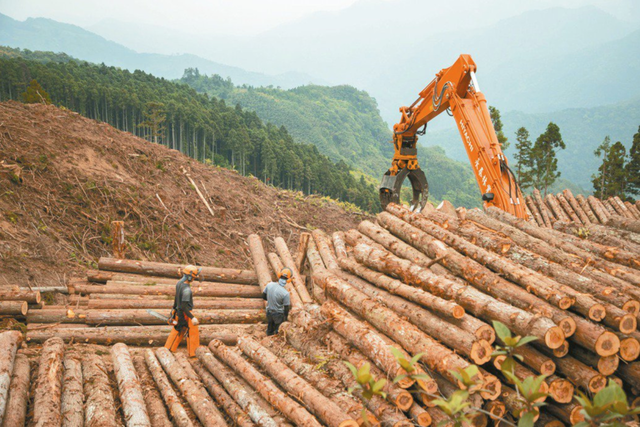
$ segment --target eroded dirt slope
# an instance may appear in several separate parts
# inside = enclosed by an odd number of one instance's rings
[[[8,102],[0,104],[0,285],[17,284],[36,286],[57,286],[72,274],[80,274],[100,257],[110,254],[110,222],[124,219],[129,245],[128,257],[132,258],[235,267],[250,267],[245,240],[249,233],[258,233],[267,239],[280,235],[288,239],[291,249],[295,250],[300,232],[305,228],[322,227],[325,231],[343,230],[355,225],[363,217],[345,211],[336,204],[317,197],[308,197],[266,186],[256,178],[243,177],[233,171],[204,165],[177,152],[117,130],[107,125],[55,107]],[[186,176],[193,179],[214,210],[212,217]]]

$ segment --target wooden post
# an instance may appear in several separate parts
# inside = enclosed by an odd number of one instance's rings
[[[124,230],[124,221],[111,221],[111,227],[112,249],[114,258],[119,259],[124,259],[125,257],[126,246]]]

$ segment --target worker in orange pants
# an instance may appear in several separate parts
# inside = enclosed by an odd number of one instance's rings
[[[193,295],[190,285],[193,280],[199,276],[201,270],[190,264],[182,270],[183,276],[176,286],[176,293],[173,308],[169,317],[169,323],[174,326],[165,344],[166,348],[173,352],[177,350],[178,346],[185,336],[187,337],[187,346],[189,357],[195,357],[195,352],[199,345],[199,332],[198,328],[199,320],[192,314],[193,306]]]

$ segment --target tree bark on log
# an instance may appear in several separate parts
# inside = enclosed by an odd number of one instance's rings
[[[304,232],[300,234],[295,265],[298,271],[303,271],[306,258],[306,254],[309,241],[311,237],[310,233]]]
[[[625,216],[631,219],[635,219],[634,215],[630,212],[625,203],[621,200],[619,196],[615,196],[611,199],[613,199],[622,212],[624,217]]]
[[[640,292],[633,286],[589,265],[591,258],[585,260],[577,256],[563,252],[562,248],[555,247],[544,240],[527,233],[527,229],[533,232],[526,224],[520,223],[520,227],[513,226],[517,224],[514,220],[509,223],[487,216],[476,210],[471,210],[466,213],[468,218],[477,223],[496,231],[505,233],[520,246],[540,255],[585,277],[592,279],[588,284],[596,290],[595,295],[605,297],[614,293],[608,287],[616,290],[621,293],[620,297],[624,299],[625,293],[627,298],[634,298],[624,302],[622,309],[637,314],[640,309]],[[614,303],[614,299],[607,302]],[[524,258],[527,263],[529,258]]]
[[[637,220],[626,218],[612,216],[607,220],[606,225],[610,227],[614,227],[623,230],[632,232],[640,235],[640,220]]]
[[[447,318],[460,319],[465,316],[465,312],[464,308],[454,302],[443,299],[417,288],[412,287],[378,272],[369,269],[361,265],[351,258],[339,258],[340,265],[344,270],[352,273],[370,282],[392,294],[400,296],[405,299],[416,303],[440,315],[446,316]]]
[[[640,244],[635,243],[632,241],[619,238],[616,232],[612,232],[610,228],[596,224],[592,224],[587,228],[588,232],[586,239],[606,246],[614,246],[626,251],[631,252],[640,253]],[[555,229],[564,233],[576,236],[578,235],[580,229],[575,224],[559,222],[553,225]]]
[[[344,360],[348,361],[358,368],[369,362],[370,368],[370,372],[376,379],[386,378],[387,376],[383,371],[376,367],[374,363],[362,353],[353,347],[342,337],[335,332],[330,332],[325,336],[324,341],[328,348],[337,353]],[[391,381],[388,381],[383,390],[387,393],[387,399],[401,410],[407,411],[415,401],[410,393]]]
[[[566,424],[573,426],[584,420],[584,417],[581,412],[583,408],[578,403],[573,402],[566,404],[550,404],[545,407],[545,411],[546,410]]]
[[[538,208],[535,202],[531,196],[526,196],[525,198],[525,202],[538,226],[543,227],[547,226],[546,225]]]
[[[203,387],[192,380],[176,360],[172,353],[164,347],[160,347],[155,350],[155,355],[164,369],[185,398],[204,427],[225,425],[226,421],[215,405],[212,399]]]
[[[300,425],[320,427],[322,425],[303,407],[290,398],[277,387],[271,380],[266,377],[234,351],[227,347],[219,341],[214,340],[209,345],[209,347],[216,357],[222,360],[248,382],[270,403],[284,414],[288,418],[293,422]]]
[[[551,358],[538,351],[531,346],[527,345],[516,348],[516,353],[523,358],[522,363],[540,374],[549,376],[554,374],[556,370],[556,365]],[[502,341],[498,340],[501,345],[505,345]]]
[[[275,277],[278,277],[284,266],[282,262],[277,254],[272,252],[270,252],[266,254],[268,260],[271,267],[271,269]]]
[[[257,425],[252,422],[250,418],[225,390],[204,366],[197,359],[190,362],[193,368],[200,378],[203,384],[207,389],[211,395],[238,427],[251,427]]]
[[[280,237],[276,237],[275,244],[276,249],[285,266],[291,269],[293,273],[292,282],[293,289],[297,293],[302,304],[307,304],[313,302],[313,301],[307,289],[299,271],[288,248],[284,239]]]
[[[193,423],[188,416],[177,395],[173,389],[164,371],[154,353],[152,349],[147,349],[144,355],[146,364],[170,413],[173,422],[180,427],[194,427]]]
[[[8,287],[4,287],[0,291],[0,301],[25,301],[30,304],[39,304],[41,301],[41,293],[38,291],[33,291],[16,286]]]
[[[331,244],[330,240],[326,234],[320,229],[315,229],[312,233],[313,238],[316,245],[317,249],[321,256],[324,263],[328,270],[339,269],[339,266],[335,257],[333,249],[331,248]]]
[[[569,189],[563,190],[563,195],[565,199],[579,218],[581,223],[588,226],[591,225],[591,221],[587,214],[583,210],[580,204]]]
[[[274,276],[272,275],[262,242],[261,238],[256,234],[251,234],[248,238],[249,251],[250,251],[253,263],[261,292],[263,292],[268,283],[274,281]]]
[[[414,403],[409,410],[408,413],[414,421],[416,425],[421,426],[430,426],[432,423],[432,419],[428,412],[422,407],[416,403]]]
[[[441,342],[450,348],[464,355],[477,365],[481,365],[490,361],[493,349],[486,340],[479,340],[473,335],[463,330],[417,305],[378,289],[363,280],[347,273],[338,270],[335,274],[340,278],[369,297],[389,308],[418,327],[427,334]]]
[[[580,194],[575,197],[583,211],[587,216],[592,224],[600,224],[601,222],[600,221],[589,204],[589,202]]]
[[[28,331],[26,341],[30,343],[41,343],[53,337],[58,337],[67,343],[80,342],[89,344],[110,345],[119,342],[134,346],[147,346],[163,344],[173,327],[168,325],[160,326],[101,327],[91,327],[75,328],[81,325],[68,325],[74,328],[62,328],[58,327],[46,329]],[[214,339],[218,339],[229,345],[235,345],[239,331],[238,327],[248,325],[199,325],[200,340],[204,342]]]
[[[169,277],[179,279],[182,277],[182,268],[184,265],[153,262],[149,261],[129,260],[101,257],[98,264],[100,270],[104,270],[125,273],[143,274],[153,276]],[[206,266],[203,265],[201,273],[202,280],[213,281],[218,282],[254,285],[258,282],[258,278],[255,272],[248,270],[230,269]]]
[[[143,392],[147,410],[151,423],[153,427],[173,427],[161,396],[150,372],[144,361],[144,357],[136,354],[133,358],[133,363],[140,381],[140,384]]]
[[[640,362],[634,362],[630,363],[623,363],[619,365],[618,372],[619,376],[623,378],[625,383],[630,385],[634,390],[636,394],[640,391]]]
[[[126,245],[124,227],[124,221],[111,221],[111,227],[112,249],[113,257],[117,259],[125,259]]]
[[[84,425],[88,427],[117,427],[115,404],[106,367],[101,357],[97,355],[88,353],[84,355],[82,363],[83,386],[85,399],[85,421]]]
[[[127,427],[140,427],[151,426],[151,422],[148,414],[139,379],[133,364],[131,356],[126,345],[121,343],[116,343],[110,350],[112,357],[114,370],[117,381],[125,419]]]
[[[561,358],[554,358],[557,368],[557,372],[571,381],[586,392],[596,393],[605,387],[607,382],[606,377],[595,370],[576,359],[570,356],[566,356]]]
[[[63,371],[64,342],[58,338],[51,338],[44,343],[40,357],[36,387],[35,391],[33,415],[33,422],[34,426],[60,426],[62,421],[61,412],[62,381]]]
[[[601,374],[605,376],[609,376],[615,373],[619,365],[619,359],[617,355],[608,356],[602,357],[587,350],[579,346],[574,346],[571,351],[571,355],[584,364],[597,370]]]
[[[526,367],[521,364],[518,361],[514,361],[512,374],[516,376],[515,377],[522,381],[529,377],[536,377],[535,373]],[[493,364],[496,369],[502,373],[502,365],[506,359],[506,355],[499,355],[494,358]],[[539,391],[543,393],[548,393],[549,389],[549,385],[543,381],[540,386]],[[510,379],[503,375],[505,382],[513,386],[513,383]],[[547,397],[543,397],[535,401],[538,402],[544,402]]]
[[[15,316],[22,317],[27,315],[28,311],[28,303],[24,301],[0,301],[0,315]]]
[[[116,284],[108,284],[104,285],[74,285],[74,292],[80,294],[93,294],[97,293],[106,294],[149,295],[167,295],[171,296],[175,295],[175,285],[135,286]],[[201,286],[194,282],[191,287],[194,297],[229,297],[234,298],[238,297],[251,298],[262,298],[262,293],[259,287],[246,285],[224,284],[205,286]]]
[[[492,296],[482,293],[478,289],[460,284],[435,275],[427,269],[417,266],[410,262],[396,257],[385,251],[376,250],[361,244],[356,247],[355,253],[357,261],[377,270],[403,278],[403,281],[413,283],[434,294],[449,300],[454,300],[475,316],[488,321],[498,320],[504,323],[512,330],[521,335],[535,335],[552,348],[557,348],[564,340],[564,332],[549,319],[536,316],[512,305],[514,299],[499,284],[501,279],[489,272],[482,266],[449,249],[442,243],[431,238],[427,234],[389,214],[379,217],[385,227],[392,228],[392,232],[409,241],[415,246],[427,249],[435,258],[440,257],[447,267],[471,280],[477,286],[500,298],[504,298],[509,304],[497,300]],[[542,301],[513,284],[519,296],[523,291],[526,296],[534,299],[538,304]]]
[[[621,278],[635,284],[640,284],[640,279],[636,272],[630,272],[618,264],[601,259],[569,242],[564,239],[566,235],[559,233],[552,229],[544,229],[532,226],[527,222],[496,208],[491,207],[487,209],[487,214],[501,221],[520,229],[528,234],[556,247],[568,253],[582,258],[582,262],[591,262],[595,266],[602,269],[613,276]]]
[[[6,331],[1,333],[0,334],[0,425],[2,422],[3,415],[5,412],[9,391],[11,384],[11,379],[14,369],[14,362],[17,350],[22,342],[22,334],[18,331]]]
[[[599,223],[605,225],[610,217],[610,213],[606,210],[602,203],[593,196],[587,196],[587,200],[594,214],[597,216]]]
[[[83,386],[82,365],[78,355],[65,354],[63,364],[64,368],[61,403],[62,427],[83,427],[84,423],[84,399]]]
[[[563,209],[559,202],[553,194],[546,194],[545,201],[550,208],[554,215],[556,220],[565,221],[570,221],[570,219]]]
[[[87,311],[85,322],[90,325],[110,326],[160,325],[168,323],[150,314],[146,310],[140,309],[130,309],[126,310],[93,310]],[[223,310],[207,311],[195,309],[194,313],[202,325],[213,324],[233,324],[264,323],[266,320],[265,310]],[[43,323],[52,322],[56,322],[57,316],[48,317],[45,315],[41,315],[38,320]]]
[[[550,213],[547,207],[542,199],[541,195],[538,189],[533,189],[533,197],[536,204],[541,214],[544,221],[546,227],[549,228],[552,226]]]
[[[336,404],[313,387],[282,362],[272,353],[250,337],[244,336],[239,338],[238,346],[247,356],[253,360],[266,372],[286,391],[292,395],[298,396],[308,409],[321,420],[330,427],[344,427],[349,426],[354,427],[358,426],[357,422],[346,413]]]
[[[171,310],[174,302],[173,299],[145,299],[107,300],[96,300],[90,299],[87,303],[87,309],[107,310],[112,309],[164,309]],[[215,309],[236,310],[260,310],[264,308],[263,300],[255,298],[220,298],[210,299],[198,298],[197,303],[197,310],[204,309],[211,310]]]
[[[14,359],[8,354],[0,354],[0,379],[4,384],[4,366],[1,366],[13,359],[13,371],[11,375],[6,401],[4,397],[0,399],[0,424],[4,427],[24,426],[27,412],[30,382],[30,366],[28,358],[23,354],[17,353]],[[4,353],[12,348],[11,344],[6,343],[0,337],[0,352]],[[6,356],[6,360],[2,358]],[[4,387],[3,383],[0,387]],[[4,412],[4,417],[1,416]]]
[[[557,200],[568,216],[571,221],[579,224],[584,225],[581,219],[567,200],[562,193],[558,193]]]
[[[256,424],[263,427],[278,427],[277,423],[265,410],[232,372],[229,368],[216,359],[207,347],[201,346],[196,351],[196,355],[198,359],[203,365],[220,383],[229,394]]]
[[[360,398],[371,412],[377,416],[382,424],[386,426],[401,427],[408,427],[412,425],[410,421],[400,412],[393,406],[379,396],[374,396],[370,399],[364,399],[360,390],[355,388],[356,382],[351,372],[341,361],[331,358],[326,348],[315,341],[310,339],[309,335],[304,333],[301,328],[295,327],[292,323],[286,322],[280,327],[280,334],[285,337],[286,341],[311,360],[317,360],[326,361],[325,365],[331,375],[342,382],[346,388],[354,388],[352,393]]]

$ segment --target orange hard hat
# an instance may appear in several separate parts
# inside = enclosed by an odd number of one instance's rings
[[[200,269],[193,265],[188,265],[181,270],[183,274],[192,276],[192,278],[197,278],[200,273],[201,269]]]
[[[283,268],[280,273],[280,278],[285,278],[283,279],[290,280],[292,277],[293,273],[291,269],[289,268]]]

